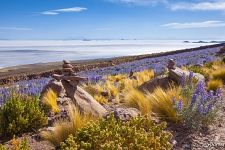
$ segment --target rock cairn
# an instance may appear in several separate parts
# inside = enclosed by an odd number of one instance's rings
[[[175,63],[174,59],[169,59],[167,67],[169,69],[175,69],[176,67],[176,61]]]
[[[94,116],[102,116],[106,113],[106,109],[100,104],[88,93],[85,90],[78,86],[81,81],[87,81],[87,78],[81,77],[79,76],[75,73],[73,65],[68,61],[64,60],[63,62],[62,69],[62,74],[53,74],[52,76],[53,80],[48,83],[42,92],[42,97],[46,91],[47,92],[48,89],[52,89],[58,96],[61,101],[67,101],[68,105],[70,103],[76,104],[75,105],[79,110],[82,113],[90,114]]]
[[[64,80],[69,82],[70,85],[74,87],[78,87],[76,86],[80,83],[78,82],[85,81],[88,79],[86,78],[77,76],[77,75],[74,70],[74,68],[69,61],[65,60],[63,60],[62,71],[62,75],[57,74],[53,74],[53,76],[52,77],[58,81]]]

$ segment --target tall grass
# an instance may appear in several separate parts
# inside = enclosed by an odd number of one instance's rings
[[[223,68],[221,68],[217,70],[212,74],[213,78],[214,79],[218,79],[223,81],[224,83],[225,81],[225,67]]]
[[[138,77],[137,78],[138,84],[139,86],[145,82],[148,81],[154,77],[154,71],[152,70],[145,70],[141,72],[138,72],[134,73],[134,76]]]
[[[90,115],[84,114],[82,115],[79,111],[74,105],[70,104],[68,108],[69,112],[68,114],[69,118],[68,120],[60,120],[55,123],[52,131],[43,131],[41,132],[41,136],[46,140],[53,144],[55,146],[59,146],[61,142],[65,141],[68,137],[70,134],[74,135],[78,129],[86,125],[89,121],[94,120],[94,118]]]
[[[151,80],[154,76],[154,71],[152,70],[145,70],[143,71],[134,73],[133,78],[129,78],[128,75],[129,74],[125,74],[111,75],[107,76],[106,80],[103,83],[102,81],[95,84],[91,84],[91,83],[84,85],[83,84],[83,88],[93,96],[96,100],[97,101],[101,103],[107,103],[107,100],[110,99],[114,99],[119,102],[119,101],[124,99],[124,95],[127,95],[127,91],[128,92],[139,86],[145,82]],[[103,95],[102,92],[107,93],[107,95]]]
[[[214,79],[212,81],[211,79],[208,83],[208,90],[213,90],[214,91],[220,88],[222,88],[223,84],[224,83],[220,80]]]
[[[51,89],[50,89],[44,94],[43,99],[43,103],[49,106],[53,112],[58,113],[60,110],[57,104],[57,94]]]
[[[142,114],[147,114],[151,112],[151,106],[149,101],[145,96],[143,92],[137,90],[137,89],[133,89],[131,90],[125,94],[124,98],[126,105],[132,107],[136,108],[141,111]]]
[[[147,96],[149,100],[150,104],[152,107],[152,111],[156,113],[163,119],[174,122],[178,122],[179,120],[179,116],[178,116],[176,111],[174,108],[173,100],[174,98],[179,99],[181,99],[180,92],[181,94],[181,88],[177,87],[174,87],[167,90],[163,90],[162,88],[156,88],[153,93],[147,93]]]

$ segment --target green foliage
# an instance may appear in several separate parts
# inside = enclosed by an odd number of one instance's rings
[[[150,149],[167,150],[172,148],[170,141],[172,136],[170,132],[164,131],[166,124],[164,123],[157,125],[150,119],[147,117],[141,117],[141,116],[131,119],[130,121],[124,122],[116,120],[112,115],[106,119],[101,119],[95,122],[91,122],[84,127],[80,129],[76,132],[74,136],[70,135],[68,139],[65,142],[61,143],[61,149],[68,150],[82,149],[101,150],[119,150],[117,149],[126,150]]]
[[[25,132],[32,131],[33,129],[37,129],[47,124],[47,118],[44,113],[40,105],[40,101],[31,97],[18,95],[16,94],[12,94],[11,96],[3,106],[0,110],[0,130],[3,134],[11,136],[15,134],[19,134]]]
[[[6,150],[8,149],[1,144],[0,145],[0,150]]]
[[[14,137],[10,142],[11,144],[10,148],[6,148],[5,146],[0,144],[0,150],[30,150],[30,148],[27,138],[23,138],[22,140],[19,140]]]

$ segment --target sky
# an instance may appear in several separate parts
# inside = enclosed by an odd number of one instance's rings
[[[180,39],[193,40],[198,39],[221,40],[225,40],[225,0],[141,0],[0,0],[0,39],[24,39],[28,40],[41,39],[62,39],[66,40],[73,39]]]

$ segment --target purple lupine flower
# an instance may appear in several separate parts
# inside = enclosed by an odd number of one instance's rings
[[[223,97],[222,96],[222,89],[220,88],[216,90],[216,92],[215,96],[219,98]]]
[[[199,94],[204,90],[206,89],[204,89],[205,85],[204,83],[205,82],[199,81],[195,89],[195,92],[194,93],[198,95]]]
[[[183,101],[181,100],[180,99],[177,106],[178,110],[178,111],[182,111],[183,107]]]
[[[213,108],[213,103],[210,103],[206,108],[204,112],[205,115],[209,114]]]
[[[213,100],[214,98],[214,93],[211,89],[208,94],[208,98],[209,100]]]
[[[204,112],[203,113],[204,109],[203,111],[203,105],[201,104],[199,104],[197,108],[197,110],[199,114],[203,114]]]
[[[191,105],[190,105],[192,108],[197,100],[198,95],[197,94],[193,94],[191,101]]]
[[[207,91],[203,88],[204,89],[200,89],[203,91],[199,91],[202,93],[198,93],[201,95],[201,103],[204,104],[208,99],[208,95]]]
[[[183,72],[181,79],[181,86],[184,87],[185,87],[185,83],[186,79],[185,74]]]
[[[193,83],[193,75],[194,75],[193,71],[190,71],[189,76],[189,83],[191,87]]]

